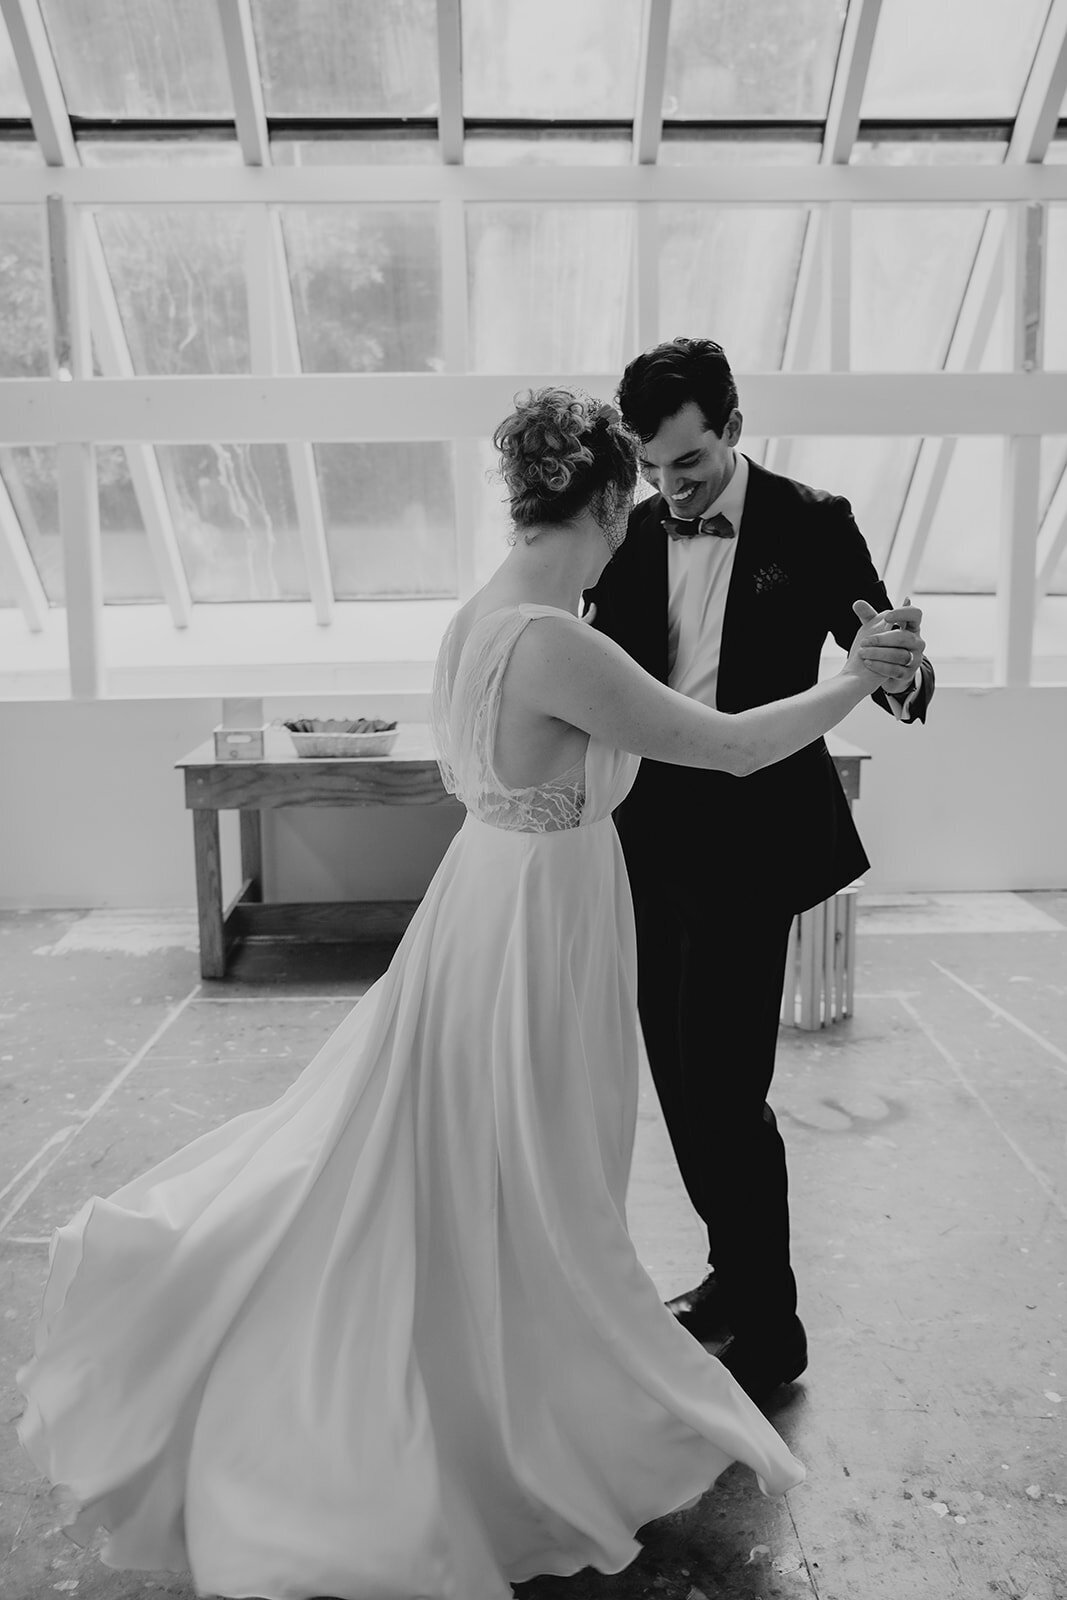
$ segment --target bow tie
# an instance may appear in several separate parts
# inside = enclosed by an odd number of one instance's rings
[[[678,519],[667,516],[661,519],[662,525],[672,539],[679,540],[688,540],[704,534],[713,534],[721,538],[730,539],[736,537],[736,531],[729,519],[720,512],[712,516],[693,520]]]

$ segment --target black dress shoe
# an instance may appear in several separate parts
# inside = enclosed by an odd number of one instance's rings
[[[807,1344],[805,1330],[799,1319],[795,1317],[787,1331],[772,1342],[756,1341],[731,1335],[715,1353],[750,1397],[755,1400],[764,1398],[780,1386],[793,1381],[803,1373],[807,1365]]]
[[[725,1339],[729,1331],[724,1309],[722,1295],[713,1269],[699,1285],[667,1302],[667,1307],[683,1327],[702,1343]]]

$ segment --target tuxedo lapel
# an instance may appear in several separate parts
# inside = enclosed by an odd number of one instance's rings
[[[668,602],[668,536],[660,524],[666,505],[658,494],[639,505],[632,515],[626,541],[609,568],[611,586],[617,593],[632,629],[626,638],[616,635],[617,639],[646,670],[665,683],[667,675]]]
[[[777,541],[774,529],[774,478],[751,460],[744,508],[725,606],[717,681],[716,703],[719,708],[730,712],[750,705],[753,675],[759,672],[759,644],[757,575],[772,564]]]

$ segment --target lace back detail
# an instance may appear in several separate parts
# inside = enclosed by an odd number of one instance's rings
[[[493,759],[502,682],[515,642],[531,618],[523,612],[512,608],[481,618],[473,626],[456,659],[456,618],[452,619],[444,635],[436,664],[430,710],[430,727],[442,780],[447,791],[456,795],[467,809],[489,825],[514,831],[541,833],[578,828],[585,803],[585,757],[565,772],[541,784],[508,790],[495,774]]]

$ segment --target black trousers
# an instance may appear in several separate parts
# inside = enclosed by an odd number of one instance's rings
[[[631,871],[638,940],[638,995],[641,1024],[655,1084],[685,1187],[708,1230],[709,1252],[734,1334],[758,1344],[779,1335],[796,1312],[796,1285],[789,1258],[788,1190],[785,1151],[767,1096],[773,1072],[791,910],[761,902],[760,894],[694,894],[693,888],[656,882],[655,875]]]

